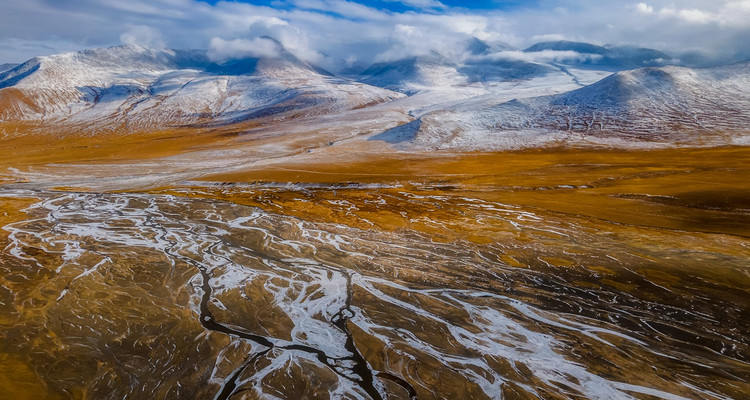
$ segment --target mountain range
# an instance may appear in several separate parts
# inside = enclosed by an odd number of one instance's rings
[[[257,124],[267,126],[304,117],[309,121],[386,104],[408,116],[413,122],[391,129],[386,128],[403,122],[389,121],[380,131],[369,129],[369,137],[411,148],[452,148],[467,149],[521,147],[564,141],[617,144],[622,142],[645,143],[657,141],[693,144],[745,144],[750,128],[750,62],[711,68],[678,67],[679,60],[657,50],[562,41],[538,43],[522,50],[501,42],[488,42],[473,38],[449,55],[433,51],[417,56],[372,65],[354,77],[338,77],[287,52],[277,41],[279,52],[271,56],[216,60],[207,51],[154,49],[137,46],[120,46],[34,58],[20,65],[0,64],[0,130],[7,131],[20,122],[35,130],[76,130],[90,134],[154,130],[191,126],[202,127]],[[341,119],[355,130],[361,117]]]
[[[561,94],[517,99],[486,106],[470,99],[445,109],[431,112],[412,122],[409,139],[420,147],[477,149],[526,147],[551,142],[583,142],[615,144],[677,143],[696,144],[747,144],[750,131],[750,61],[727,66],[703,69],[695,69],[674,66],[654,67],[618,72],[593,84]],[[399,133],[400,141],[404,141],[403,127]]]
[[[120,46],[100,49],[35,58],[0,74],[0,121],[29,121],[46,124],[82,126],[99,131],[121,129],[129,130],[157,129],[189,125],[227,124],[279,115],[290,117],[296,112],[328,113],[395,99],[404,95],[383,89],[333,77],[327,72],[301,60],[285,51],[273,58],[247,58],[217,63],[210,60],[205,50],[155,50],[137,46]]]

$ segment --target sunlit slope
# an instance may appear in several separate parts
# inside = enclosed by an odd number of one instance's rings
[[[0,74],[0,122],[27,122],[37,126],[54,127],[73,126],[91,132],[114,130],[130,132],[190,125],[221,125],[271,116],[290,116],[325,113],[355,108],[390,100],[403,96],[383,89],[336,78],[282,50],[278,56],[225,61],[218,63],[209,59],[205,51],[191,50],[156,50],[135,46],[119,46],[36,58]]]

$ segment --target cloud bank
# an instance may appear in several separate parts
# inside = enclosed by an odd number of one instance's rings
[[[273,40],[262,37],[250,39],[240,39],[226,40],[216,37],[210,40],[208,51],[208,56],[212,61],[221,62],[232,59],[253,58],[272,58],[277,57],[282,53],[278,43]]]
[[[589,54],[572,51],[543,50],[529,53],[520,51],[503,51],[489,55],[488,58],[495,60],[521,61],[528,62],[551,63],[560,62],[588,62],[601,60],[602,56],[597,54]]]
[[[438,0],[390,0],[406,10],[397,12],[371,7],[361,2],[342,0],[275,0],[272,7],[223,0],[213,4],[195,0],[85,0],[69,1],[49,0],[1,1],[5,3],[0,18],[0,62],[20,62],[31,57],[85,48],[110,46],[122,43],[159,47],[208,49],[216,60],[276,53],[275,43],[258,38],[272,36],[294,55],[333,71],[430,53],[433,49],[446,54],[457,51],[458,44],[473,36],[490,41],[503,41],[523,49],[537,41],[566,39],[601,44],[630,45],[654,48],[675,54],[694,52],[725,61],[750,59],[750,0],[650,0],[644,1],[612,0],[538,0],[507,10],[471,10],[468,2],[461,8],[451,7]],[[507,54],[519,58],[523,54]]]

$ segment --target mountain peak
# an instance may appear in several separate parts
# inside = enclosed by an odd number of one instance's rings
[[[328,109],[347,109],[384,101],[400,95],[389,91],[326,77],[327,73],[283,50],[277,56],[234,59],[221,63],[212,62],[204,50],[157,49],[134,45],[122,45],[35,58],[0,74],[0,101],[7,105],[0,110],[0,120],[41,120],[63,124],[82,124],[94,130],[125,126],[129,129],[147,129],[185,124],[228,123],[280,114],[320,113]]]
[[[465,42],[465,46],[468,52],[473,55],[486,55],[503,51],[514,51],[519,49],[507,43],[500,41],[489,41],[481,40],[475,36]]]

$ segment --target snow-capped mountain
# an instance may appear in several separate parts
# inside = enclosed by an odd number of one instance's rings
[[[353,108],[401,97],[398,93],[332,77],[329,73],[299,59],[281,48],[277,56],[264,58],[245,58],[218,63],[211,60],[205,50],[157,50],[134,46],[118,46],[105,49],[99,49],[35,58],[0,74],[0,121],[29,121],[60,124],[79,124],[104,129],[126,128],[131,129],[159,128],[181,125],[212,123],[227,123],[278,114],[317,113]]]
[[[516,51],[520,49],[507,43],[499,41],[488,41],[482,40],[476,37],[472,37],[463,44],[466,51],[473,55],[485,55],[497,53],[503,51]]]
[[[0,64],[0,73],[7,71],[14,68],[18,66],[20,64],[7,63],[5,64]]]
[[[454,61],[436,52],[423,56],[409,58],[387,63],[377,63],[361,73],[360,81],[372,85],[411,94],[422,90],[429,89],[471,85],[476,84],[491,84],[495,82],[513,80],[526,80],[552,73],[560,73],[560,69],[547,64],[497,57],[492,53],[476,54],[472,51],[465,54],[460,60]]]
[[[623,141],[627,142],[650,141],[681,142],[698,144],[722,141],[726,144],[746,142],[750,132],[750,61],[717,68],[697,69],[676,66],[640,69],[616,73],[596,83],[563,94],[523,99],[516,99],[487,107],[477,107],[477,103],[470,99],[445,110],[428,113],[398,132],[402,141],[407,139],[417,147],[448,148],[526,147],[557,140],[602,142]]]
[[[376,63],[362,73],[360,81],[371,85],[404,92],[411,93],[428,88],[462,85],[468,83],[468,79],[458,71],[459,65],[440,54],[434,51],[427,55],[414,57],[386,63]]]
[[[253,121],[240,127],[274,126],[284,120],[284,131],[319,132],[338,122],[346,132],[357,132],[412,148],[493,148],[526,147],[558,140],[585,142],[644,141],[684,142],[695,143],[722,138],[724,144],[747,143],[750,123],[750,62],[704,69],[669,66],[610,72],[630,62],[636,63],[662,55],[646,49],[604,47],[572,42],[546,42],[522,51],[500,42],[490,43],[474,38],[455,50],[452,58],[436,52],[395,62],[372,65],[359,81],[339,78],[292,55],[280,46],[274,56],[237,58],[218,62],[206,51],[153,49],[136,46],[124,46],[39,57],[0,72],[0,131],[16,130],[17,121],[26,127],[67,128],[88,133],[163,129],[179,126],[220,126]],[[540,53],[552,51],[596,55],[613,62],[606,65],[566,65],[556,58],[543,63]],[[415,119],[410,123],[382,133],[378,127],[391,127]],[[298,117],[307,117],[302,127],[294,127]]]
[[[432,50],[429,54],[394,61],[374,64],[360,74],[360,81],[368,84],[406,93],[413,93],[427,89],[461,86],[476,84],[489,84],[500,81],[529,79],[553,72],[559,72],[559,69],[549,65],[504,57],[500,54],[508,52],[520,52],[520,50],[504,42],[488,42],[474,37],[462,43],[449,56]]]

